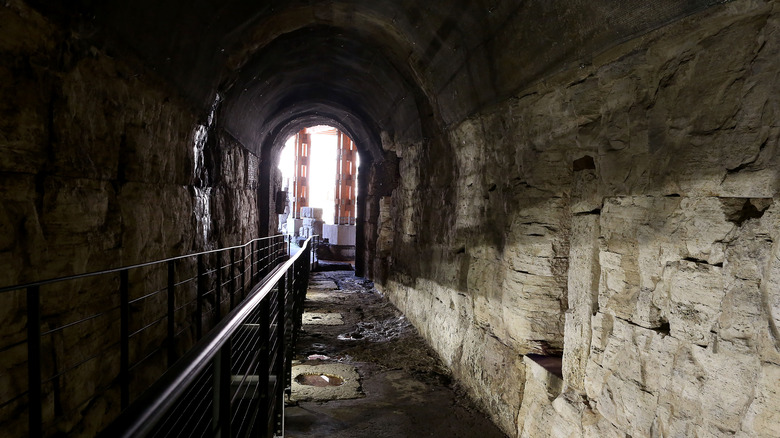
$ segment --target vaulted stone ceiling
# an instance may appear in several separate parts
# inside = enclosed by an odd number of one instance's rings
[[[566,1],[435,0],[422,2],[414,0],[268,1],[171,1],[143,0],[106,2],[83,0],[77,9],[60,7],[95,24],[96,29],[132,48],[149,65],[171,81],[205,115],[219,92],[224,101],[223,126],[248,148],[256,151],[306,124],[324,122],[339,125],[378,158],[381,131],[398,141],[415,140],[435,135],[436,130],[459,121],[486,104],[506,98],[551,71],[576,64],[587,64],[590,57],[614,44],[721,1],[707,0],[674,0],[606,2]]]

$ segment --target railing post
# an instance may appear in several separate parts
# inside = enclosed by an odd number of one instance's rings
[[[258,240],[255,243],[256,258],[255,275],[255,285],[262,278],[263,264],[264,259],[263,254],[263,249],[262,242]]]
[[[40,314],[40,290],[38,286],[27,287],[27,316],[28,372],[29,400],[28,419],[29,427],[28,432],[29,436],[42,436],[42,399],[41,356],[40,349],[41,345]]]
[[[302,317],[303,305],[307,291],[309,281],[309,277],[312,265],[310,261],[315,250],[310,246],[307,248],[308,256],[305,262],[301,264],[300,288],[297,299],[298,305],[298,314],[296,320],[300,323]]]
[[[213,403],[212,410],[213,414],[212,431],[212,436],[228,438],[231,437],[231,414],[230,410],[231,404],[231,365],[230,361],[231,357],[231,342],[229,338],[215,356],[213,360],[214,371],[213,378]]]
[[[276,264],[277,261],[282,248],[281,248],[283,241],[284,240],[280,241],[279,238],[274,238],[272,242],[272,252],[271,263]]]
[[[302,295],[305,294],[304,286],[304,279],[305,269],[308,265],[308,261],[310,245],[307,245],[305,249],[301,252],[300,256],[292,266],[293,274],[293,278],[290,293],[291,306],[290,313],[286,319],[291,323],[290,340],[290,356],[286,365],[286,370],[290,371],[291,367],[292,351],[297,341],[297,333],[301,324],[302,312]],[[291,385],[291,375],[289,375],[290,383]]]
[[[203,258],[203,254],[198,254],[197,259],[197,286],[196,309],[196,339],[200,339],[202,337],[203,299],[205,291],[205,268]]]
[[[256,250],[258,255],[257,258],[257,263],[256,274],[258,283],[262,279],[264,271],[265,256],[264,255],[264,241],[257,240],[256,245]]]
[[[260,247],[260,253],[263,257],[263,262],[260,266],[260,278],[265,277],[270,272],[271,262],[271,246],[271,239],[266,239]]]
[[[313,266],[318,263],[318,249],[321,244],[322,240],[321,236],[318,235],[316,241],[316,246],[314,247],[313,262],[312,266]]]
[[[222,261],[221,252],[216,252],[216,275],[215,298],[215,324],[221,320],[221,300],[222,278]]]
[[[230,276],[229,292],[230,296],[230,309],[233,310],[235,305],[234,298],[236,286],[235,288],[235,278],[236,280],[235,271],[235,249],[231,247],[230,252],[230,270],[229,268]]]
[[[269,403],[269,381],[270,359],[271,353],[269,349],[270,315],[269,297],[261,301],[259,308],[260,316],[259,327],[259,358],[258,362],[259,388],[260,395],[258,399],[258,419],[257,424],[261,424],[266,434],[270,418],[271,406]]]
[[[129,383],[130,379],[129,374],[129,281],[127,269],[120,271],[120,380],[121,406],[122,410],[129,406]]]
[[[283,410],[284,406],[284,393],[287,385],[285,368],[286,362],[286,347],[285,324],[286,320],[285,297],[288,277],[290,273],[285,273],[279,281],[277,300],[278,311],[277,312],[277,330],[279,351],[276,357],[277,362],[275,371],[277,378],[277,391],[274,402],[276,406],[275,412],[276,416],[275,422],[276,428],[276,433],[279,437],[284,435],[284,414]]]
[[[251,288],[255,283],[256,276],[255,273],[256,264],[255,253],[255,242],[251,241],[249,245],[250,257],[250,261],[249,278],[250,276],[249,287]]]
[[[306,254],[302,254],[291,267],[286,275],[289,283],[283,300],[285,332],[284,353],[284,361],[283,368],[285,372],[284,376],[285,388],[285,392],[289,394],[291,390],[291,367],[294,332],[295,325],[294,320],[295,316],[294,311],[296,279],[296,263],[300,261]],[[287,329],[289,323],[289,333]]]
[[[269,259],[270,266],[275,266],[282,249],[281,245],[284,240],[280,241],[279,238],[273,238],[271,245],[271,251],[272,255]]]
[[[242,301],[245,297],[246,273],[245,264],[246,257],[245,250],[246,246],[241,246],[241,258],[240,262],[241,274],[240,294]]]
[[[267,275],[271,272],[273,260],[272,259],[272,247],[274,240],[273,238],[265,240],[267,241],[264,247],[264,252],[265,260],[262,275],[263,277]]]
[[[175,344],[175,262],[171,260],[167,262],[167,291],[168,295],[167,304],[167,326],[168,348],[168,368],[176,361]]]
[[[266,274],[266,266],[268,262],[266,256],[266,247],[267,243],[264,239],[263,241],[258,241],[257,245],[258,255],[258,264],[257,273],[258,279],[263,278]]]

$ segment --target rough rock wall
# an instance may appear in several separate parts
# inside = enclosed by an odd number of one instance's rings
[[[780,4],[770,1],[735,1],[680,21],[596,56],[591,65],[549,76],[513,98],[484,111],[448,130],[455,158],[429,157],[424,144],[402,150],[400,186],[393,195],[381,235],[393,235],[392,273],[382,287],[436,349],[462,383],[510,436],[780,436],[780,320],[778,166],[780,127]],[[563,354],[563,381],[523,357],[529,353]],[[449,178],[456,193],[447,196],[429,181]],[[442,221],[434,210],[447,213]]]
[[[118,56],[115,49],[97,47],[74,29],[65,30],[17,0],[0,4],[0,220],[0,286],[117,267],[190,253],[201,249],[242,243],[258,235],[257,200],[258,159],[220,130],[213,114],[200,118],[174,96],[169,95],[160,79],[130,58]],[[119,411],[115,399],[91,400],[91,391],[116,379],[115,356],[91,361],[58,381],[56,389],[49,384],[44,389],[44,423],[61,414],[60,433],[91,435]],[[26,344],[16,344],[26,338],[26,312],[24,292],[0,293],[0,389],[0,426],[8,436],[26,436],[25,398],[15,399],[27,389]],[[71,284],[67,289],[42,289],[43,330],[72,320],[74,308],[79,315],[89,315],[116,304],[117,285],[113,278]],[[74,363],[73,356],[88,357],[97,347],[115,343],[119,324],[114,317],[76,326],[60,336],[43,340],[44,373],[65,369]]]

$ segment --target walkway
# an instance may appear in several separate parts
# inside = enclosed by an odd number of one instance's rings
[[[379,438],[402,437],[473,437],[488,438],[505,436],[452,384],[448,373],[414,329],[396,309],[367,282],[353,276],[351,271],[313,273],[306,301],[303,330],[299,338],[296,359],[293,370],[293,401],[286,411],[286,438],[329,437],[364,437]]]

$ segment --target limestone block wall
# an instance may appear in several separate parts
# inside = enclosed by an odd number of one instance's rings
[[[400,149],[400,185],[381,206],[389,210],[379,235],[392,235],[391,271],[382,288],[423,334],[470,393],[510,436],[750,436],[780,436],[780,304],[778,242],[780,235],[778,192],[780,121],[780,4],[771,1],[739,0],[694,15],[599,54],[578,68],[549,75],[518,94],[448,129],[451,159],[427,150],[425,144]],[[562,382],[523,357],[528,353],[563,356]],[[440,179],[452,180],[451,192],[435,185]]]
[[[258,235],[257,190],[259,159],[219,129],[218,106],[209,114],[195,114],[183,101],[165,91],[166,85],[132,58],[119,56],[111,44],[99,47],[101,39],[78,34],[89,26],[65,29],[43,17],[20,0],[12,0],[0,5],[0,253],[0,287],[140,263],[243,242]],[[58,415],[62,434],[92,435],[119,411],[115,398],[92,399],[92,391],[116,379],[116,357],[108,356],[87,363],[58,381],[59,388],[44,387],[44,423]],[[26,343],[26,309],[24,292],[0,293],[0,389],[0,426],[8,436],[26,436],[25,398],[16,398],[27,389]],[[71,321],[75,315],[91,315],[116,304],[117,280],[103,278],[42,290],[43,331]],[[75,357],[88,358],[99,347],[114,344],[119,331],[117,318],[105,318],[77,326],[43,341],[44,372],[55,373],[72,365]],[[155,339],[144,338],[139,344],[151,344]]]

